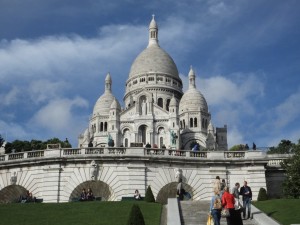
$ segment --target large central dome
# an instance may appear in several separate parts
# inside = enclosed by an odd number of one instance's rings
[[[143,51],[139,54],[133,63],[129,74],[129,78],[132,78],[138,75],[140,75],[148,73],[158,73],[172,76],[178,78],[178,70],[176,65],[173,60],[166,51],[165,51],[158,45],[150,45]]]
[[[149,27],[149,42],[147,48],[140,53],[134,61],[131,68],[129,75],[129,80],[137,76],[144,75],[150,73],[154,73],[168,76],[172,78],[180,79],[178,74],[178,70],[176,65],[173,60],[168,53],[159,46],[158,41],[158,27],[155,20],[153,15],[152,22],[151,20]]]

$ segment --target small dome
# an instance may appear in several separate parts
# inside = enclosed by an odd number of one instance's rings
[[[96,115],[98,113],[101,115],[109,115],[109,111],[112,104],[115,98],[111,92],[106,92],[101,96],[100,96],[96,103],[94,107],[93,114],[94,115]]]
[[[176,107],[177,106],[177,102],[174,96],[175,95],[173,95],[170,102],[169,106],[172,107]]]
[[[121,108],[120,104],[116,98],[115,98],[110,107],[110,109],[114,109],[121,110]]]
[[[201,92],[194,88],[190,88],[185,92],[180,101],[179,108],[179,114],[183,113],[181,112],[192,111],[204,111],[208,113],[208,106],[206,101],[204,97],[201,93]]]

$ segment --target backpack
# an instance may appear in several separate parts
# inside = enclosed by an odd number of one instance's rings
[[[213,208],[216,209],[222,209],[222,205],[221,200],[219,197],[216,197],[214,201]]]

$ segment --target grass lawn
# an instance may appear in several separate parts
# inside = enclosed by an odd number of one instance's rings
[[[253,205],[263,211],[269,216],[270,216],[280,223],[284,225],[296,224],[300,224],[300,199],[273,199],[275,200],[271,200],[263,201],[253,202]]]
[[[138,204],[143,214],[146,225],[159,225],[162,207],[162,205],[155,203],[129,201],[127,202],[86,202],[64,203],[41,203],[33,204],[35,203],[23,204],[0,204],[0,225],[126,225],[130,212],[131,208],[133,204]]]

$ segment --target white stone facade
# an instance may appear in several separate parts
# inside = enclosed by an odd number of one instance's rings
[[[94,147],[101,146],[107,146],[109,139],[114,140],[115,146],[122,146],[126,147],[133,146],[133,142],[144,146],[148,143],[152,146],[156,146],[160,148],[164,147],[176,149],[191,149],[197,142],[201,149],[216,150],[227,150],[227,127],[214,129],[206,100],[199,90],[197,90],[195,83],[196,75],[191,67],[189,74],[189,88],[184,94],[182,90],[182,82],[175,63],[168,53],[161,48],[158,43],[158,27],[153,17],[150,23],[149,30],[149,45],[137,57],[132,64],[126,84],[126,89],[124,97],[124,103],[125,107],[122,109],[119,102],[114,96],[111,90],[112,84],[112,76],[108,73],[105,80],[105,91],[96,102],[92,115],[89,122],[89,126],[84,133],[79,136],[79,147],[86,147],[91,141]]]
[[[4,155],[0,157],[0,201],[3,195],[13,193],[13,189],[20,186],[31,191],[36,198],[43,198],[44,202],[66,202],[79,195],[81,186],[87,188],[91,185],[99,183],[93,190],[96,195],[101,196],[103,200],[120,200],[125,196],[133,196],[134,190],[138,189],[143,197],[148,186],[151,186],[155,199],[162,201],[160,196],[164,195],[165,200],[169,197],[175,197],[178,176],[182,177],[185,189],[191,194],[193,200],[210,200],[213,189],[213,181],[217,175],[226,180],[227,185],[232,188],[236,182],[242,183],[246,179],[253,190],[253,199],[256,200],[260,187],[267,188],[265,172],[267,163],[273,159],[268,157],[265,153],[258,151],[237,152],[219,151],[204,152],[200,154],[195,154],[190,151],[167,150],[135,148],[85,148],[81,149],[56,149]],[[281,160],[287,156],[282,156],[276,160]],[[103,187],[107,189],[106,193],[102,192]],[[268,174],[274,174],[271,169]],[[6,188],[11,190],[6,192]]]

